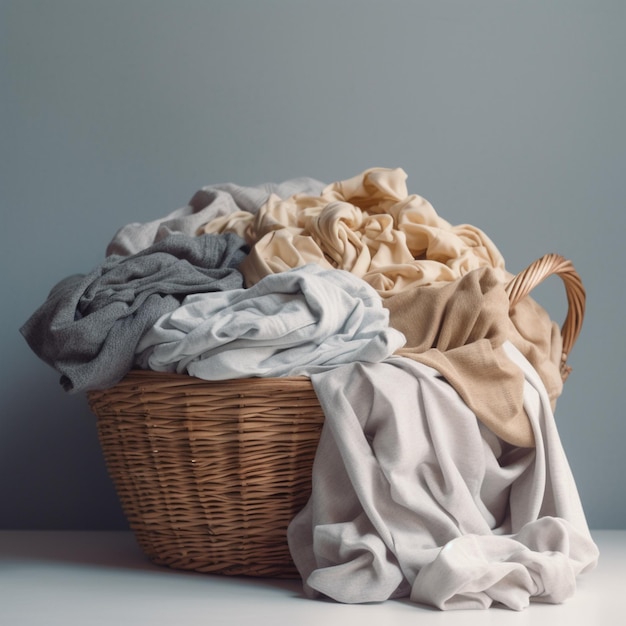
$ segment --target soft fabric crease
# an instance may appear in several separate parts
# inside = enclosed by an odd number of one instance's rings
[[[29,318],[20,330],[34,352],[62,375],[60,381],[65,390],[72,393],[110,387],[120,381],[133,365],[135,348],[142,337],[161,316],[178,308],[185,294],[242,288],[243,278],[237,268],[246,255],[248,248],[242,239],[233,234],[193,236],[175,233],[131,256],[111,255],[89,273],[67,277],[55,285],[44,302]]]
[[[411,286],[431,284],[451,281],[474,269],[488,266],[497,271],[504,282],[507,276],[502,256],[488,236],[479,229],[468,225],[454,226],[439,216],[429,202],[416,194],[409,194],[406,185],[406,174],[402,169],[372,168],[350,179],[333,183],[314,195],[301,192],[283,199],[273,193],[254,215],[242,213],[206,223],[200,232],[234,232],[245,236],[253,251],[242,268],[248,287],[267,275],[300,265],[322,261],[325,266],[353,272],[365,280],[385,298]]]
[[[364,282],[348,272],[323,269],[316,265],[308,265],[266,277],[251,288],[208,294],[194,294],[187,297],[176,310],[165,314],[146,332],[137,346],[136,365],[147,369],[185,373],[207,380],[235,379],[254,376],[268,377],[306,375],[353,361],[376,362],[389,356],[405,342],[404,335],[388,326],[388,314],[375,291]]]
[[[187,205],[181,207],[160,218],[145,223],[133,222],[125,225],[117,231],[107,246],[106,255],[132,255],[158,242],[173,233],[180,233],[190,236],[196,236],[200,228],[208,222],[230,224],[252,216],[267,200],[270,195],[275,195],[280,198],[288,197],[296,193],[305,193],[317,194],[326,186],[321,182],[309,177],[299,177],[278,184],[268,183],[252,187],[243,186],[232,183],[223,183],[206,186],[196,192]],[[241,230],[234,228],[229,230],[245,239],[245,228]]]
[[[531,601],[562,602],[574,592],[577,575],[595,566],[598,551],[590,535],[571,471],[559,440],[549,398],[538,374],[517,348],[506,341],[505,353],[524,374],[524,406],[537,441],[534,449],[511,446],[485,427],[436,369],[398,355],[376,364],[355,363],[311,376],[326,418],[313,469],[313,490],[309,502],[288,526],[289,548],[309,596],[325,595],[341,602],[354,603],[401,595],[442,609],[485,608],[497,603],[519,611]]]

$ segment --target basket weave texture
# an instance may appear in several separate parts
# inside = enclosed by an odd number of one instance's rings
[[[301,377],[283,378],[259,378],[212,382],[178,374],[133,370],[113,388],[88,393],[90,408],[97,417],[98,432],[106,464],[126,516],[142,550],[154,563],[181,569],[220,574],[291,578],[299,577],[289,553],[286,537],[288,524],[310,497],[312,465],[325,418],[309,379]],[[585,293],[579,277],[569,260],[552,253],[534,262],[506,286],[512,307],[548,276],[556,274],[564,280],[569,309],[562,329],[563,343],[562,375],[564,380],[571,370],[565,361],[580,332],[585,308]]]
[[[297,576],[287,548],[286,529],[291,519],[304,506],[310,494],[311,470],[324,416],[308,378],[262,378],[233,381],[209,382],[183,375],[134,370],[111,390],[90,393],[90,407],[98,417],[99,437],[108,468],[129,523],[143,551],[157,564],[210,573],[281,577]]]

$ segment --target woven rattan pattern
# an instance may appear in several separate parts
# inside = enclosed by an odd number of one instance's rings
[[[99,436],[107,466],[130,525],[143,551],[156,563],[177,568],[223,574],[283,577],[297,576],[288,551],[285,531],[291,518],[305,505],[310,493],[311,468],[324,417],[308,378],[250,379],[243,381],[208,382],[186,376],[134,370],[113,389],[89,394],[90,407],[98,417]]]

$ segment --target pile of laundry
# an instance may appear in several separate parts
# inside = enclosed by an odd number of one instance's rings
[[[313,467],[313,488],[310,500],[288,527],[289,547],[307,594],[349,603],[380,601],[401,596],[444,609],[489,607],[494,603],[520,610],[532,600],[559,603],[574,594],[577,575],[596,566],[598,555],[554,421],[555,404],[562,391],[560,330],[541,306],[527,296],[510,312],[505,286],[510,277],[500,252],[484,232],[470,225],[451,225],[423,198],[408,191],[402,169],[372,168],[350,179],[327,185],[308,177],[249,188],[230,183],[207,186],[196,193],[187,205],[153,222],[126,224],[110,240],[102,263],[86,274],[73,275],[59,282],[20,330],[33,351],[60,374],[62,387],[71,394],[114,386],[133,368],[181,373],[207,380],[303,375],[310,378],[326,418]]]

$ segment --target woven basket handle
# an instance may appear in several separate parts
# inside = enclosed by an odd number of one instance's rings
[[[568,310],[566,318],[561,329],[561,333],[563,341],[563,351],[561,359],[561,375],[564,382],[571,371],[571,367],[566,364],[567,358],[577,339],[581,329],[585,311],[586,295],[582,282],[572,263],[558,254],[550,253],[533,262],[530,266],[516,276],[507,284],[505,288],[509,298],[511,309],[535,287],[548,277],[554,274],[559,276],[563,280],[566,291],[568,306]]]

